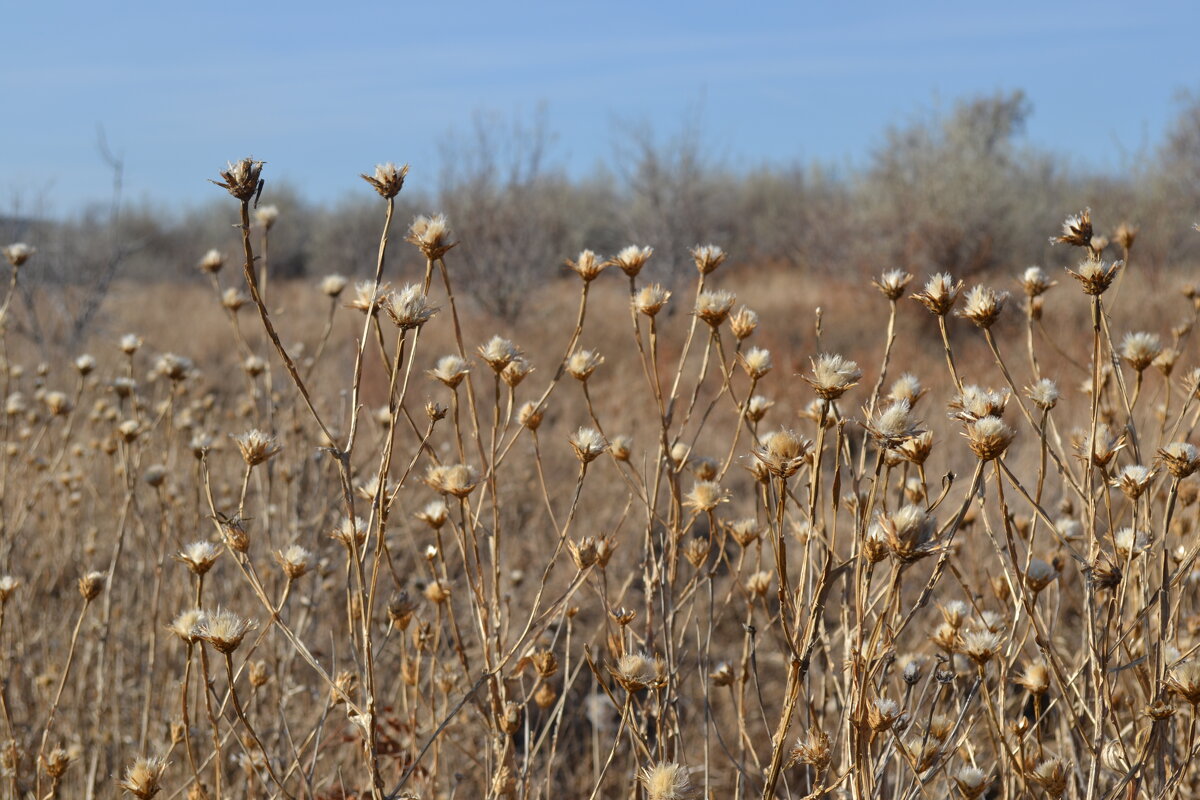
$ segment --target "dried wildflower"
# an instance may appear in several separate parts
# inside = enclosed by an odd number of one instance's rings
[[[53,779],[59,779],[64,774],[72,759],[70,753],[65,749],[59,746],[41,754],[39,758],[40,765],[45,773]],[[53,790],[50,796],[55,796]]]
[[[532,431],[536,431],[543,420],[545,411],[544,407],[533,401],[528,401],[520,407],[517,413],[518,422],[524,427]]]
[[[579,381],[587,381],[599,366],[604,363],[604,358],[594,350],[580,349],[571,354],[568,358],[566,364],[566,372]]]
[[[1179,350],[1173,347],[1164,347],[1154,359],[1152,365],[1157,369],[1165,376],[1169,377],[1172,373],[1178,361],[1182,354]]]
[[[893,402],[875,413],[864,426],[881,448],[893,449],[923,432],[912,418],[910,401],[903,399]]]
[[[1142,495],[1149,486],[1155,473],[1153,469],[1140,465],[1135,464],[1124,467],[1111,482],[1113,486],[1120,489],[1129,499],[1136,499]]]
[[[1163,721],[1169,719],[1175,715],[1176,709],[1173,703],[1165,699],[1160,699],[1149,704],[1143,709],[1143,713],[1148,717],[1156,721]]]
[[[915,407],[916,403],[923,397],[927,390],[923,388],[918,377],[910,373],[904,373],[892,383],[887,396],[888,400],[894,402],[902,400],[907,401],[910,407]]]
[[[833,400],[840,397],[861,379],[862,373],[856,362],[846,359],[839,355],[826,353],[810,360],[812,367],[812,376],[802,376],[813,388],[817,395],[824,400]]]
[[[894,302],[900,298],[908,285],[913,279],[912,275],[902,270],[897,269],[886,271],[877,279],[872,279],[872,284],[882,292],[890,301]]]
[[[1180,479],[1188,477],[1200,467],[1200,449],[1190,443],[1182,442],[1176,442],[1166,446],[1158,451],[1159,460],[1173,477]]]
[[[10,575],[0,575],[0,606],[6,604],[14,593],[21,585],[21,581]]]
[[[998,292],[990,287],[982,286],[976,286],[967,292],[964,307],[958,312],[959,316],[968,319],[981,329],[990,329],[998,319],[1009,297],[1008,292]]]
[[[720,503],[728,502],[729,498],[728,494],[716,481],[702,480],[695,483],[684,499],[683,505],[698,513],[713,511]]]
[[[429,466],[425,480],[426,484],[439,493],[452,495],[461,499],[466,497],[475,489],[479,482],[479,477],[476,470],[470,466],[462,464]]]
[[[521,355],[511,361],[502,371],[500,375],[504,383],[510,388],[516,388],[534,369],[531,363]]]
[[[1080,457],[1086,461],[1090,458],[1092,464],[1098,467],[1105,468],[1110,464],[1117,454],[1126,445],[1126,437],[1124,432],[1111,429],[1107,424],[1101,423],[1096,426],[1094,437],[1089,433],[1078,446]]]
[[[431,304],[419,285],[410,284],[399,290],[390,292],[382,299],[382,306],[395,325],[404,330],[412,330],[420,327],[430,320],[439,309]]]
[[[683,549],[683,553],[686,560],[696,569],[700,569],[707,560],[711,549],[711,545],[706,538],[696,536],[689,539]]]
[[[253,429],[240,435],[230,435],[237,445],[246,464],[251,467],[264,463],[276,455],[282,450],[282,446],[274,436],[257,429]]]
[[[96,366],[96,359],[89,354],[84,354],[77,357],[74,361],[74,366],[81,376],[86,376],[95,370]]]
[[[672,293],[659,284],[653,284],[640,288],[632,302],[636,311],[646,316],[653,317],[666,305]]]
[[[78,590],[85,601],[89,602],[95,599],[103,590],[107,582],[107,577],[104,572],[96,571],[90,571],[83,575],[78,581]]]
[[[812,442],[797,435],[791,430],[782,428],[763,437],[761,446],[753,451],[754,456],[773,474],[781,478],[788,478],[795,474],[803,464],[812,446]]]
[[[948,314],[955,304],[962,289],[963,285],[962,281],[955,282],[951,275],[947,273],[939,273],[931,277],[921,292],[913,294],[912,298],[923,304],[933,314],[940,316]]]
[[[728,662],[721,662],[713,671],[708,674],[715,687],[726,687],[730,686],[734,683],[735,677],[732,667]]]
[[[1040,296],[1053,287],[1057,285],[1040,266],[1029,266],[1020,276],[1019,280],[1026,295],[1032,299]]]
[[[1066,217],[1062,225],[1062,231],[1059,235],[1050,238],[1051,244],[1061,243],[1083,247],[1090,247],[1093,239],[1093,227],[1089,208],[1085,208],[1082,212]]]
[[[959,769],[954,778],[956,785],[966,800],[974,800],[982,794],[990,782],[987,775],[983,770],[970,764]]]
[[[665,664],[659,659],[644,652],[637,653],[626,653],[618,659],[615,670],[610,670],[615,678],[626,691],[633,692],[639,691],[648,687],[656,687],[665,683]]]
[[[1150,546],[1150,536],[1145,530],[1136,530],[1131,527],[1122,527],[1113,535],[1116,555],[1122,560],[1129,560],[1147,551]]]
[[[435,530],[440,529],[446,522],[448,518],[449,510],[446,502],[442,499],[437,499],[429,503],[420,511],[415,514],[415,517],[428,525]]]
[[[510,341],[495,334],[488,342],[478,348],[479,356],[498,374],[514,359],[521,355],[521,351]]]
[[[328,297],[332,298],[336,298],[341,295],[348,283],[348,279],[342,275],[334,273],[326,276],[322,279],[318,285],[319,290]]]
[[[608,265],[608,262],[604,261],[592,251],[586,249],[581,251],[575,260],[568,260],[564,263],[579,275],[585,283],[589,283],[597,278]]]
[[[729,317],[730,330],[739,342],[743,341],[753,335],[759,324],[759,317],[757,313],[743,305]]]
[[[175,557],[177,561],[184,563],[194,575],[204,575],[211,569],[220,555],[220,549],[211,542],[203,540],[193,542],[185,546]]]
[[[178,382],[187,378],[194,368],[192,361],[185,357],[170,353],[164,353],[159,356],[155,363],[154,372],[174,382]]]
[[[1051,798],[1059,798],[1065,793],[1070,775],[1070,766],[1060,758],[1045,759],[1029,772],[1028,779],[1043,788]]]
[[[1144,332],[1132,332],[1124,335],[1119,348],[1120,357],[1128,363],[1132,369],[1140,373],[1150,366],[1162,351],[1161,339],[1155,334]]]
[[[694,794],[687,768],[677,763],[658,762],[652,766],[644,768],[638,776],[647,794],[647,800],[686,800]]]
[[[3,248],[3,253],[6,259],[14,269],[19,268],[24,265],[31,256],[36,253],[36,249],[25,243],[21,242],[17,242]]]
[[[799,764],[810,766],[819,771],[825,769],[831,761],[831,749],[829,736],[818,728],[812,727],[802,736],[798,737],[790,753],[789,764]]]
[[[279,208],[275,205],[264,205],[257,208],[255,212],[255,219],[258,224],[265,229],[269,230],[277,221],[280,215]]]
[[[234,197],[244,202],[248,202],[260,191],[261,181],[261,172],[264,162],[256,161],[251,158],[244,158],[236,162],[229,162],[227,168],[218,173],[222,181],[211,181],[216,185],[226,189]]]
[[[449,388],[454,389],[460,384],[469,371],[467,363],[463,358],[456,354],[451,354],[439,358],[434,368],[427,372],[430,376],[440,381]]]
[[[1026,388],[1026,394],[1032,402],[1045,412],[1054,408],[1060,398],[1061,394],[1056,384],[1048,378],[1043,378]]]
[[[448,601],[452,594],[451,588],[445,583],[439,580],[434,580],[425,586],[423,593],[426,599],[435,605],[439,605]]]
[[[291,580],[296,580],[303,576],[311,569],[314,557],[312,553],[299,544],[293,544],[275,552],[275,558],[285,574]]]
[[[746,414],[749,420],[756,423],[762,420],[769,409],[774,406],[774,402],[762,395],[754,395],[749,399]]]
[[[921,507],[914,505],[906,505],[897,511],[881,514],[877,521],[884,536],[888,548],[894,558],[902,564],[910,564],[925,557],[934,552],[937,546],[937,527],[935,519]]]
[[[119,341],[119,346],[123,353],[127,355],[133,355],[143,345],[143,340],[135,334],[124,334]]]
[[[237,650],[247,633],[257,627],[255,622],[242,617],[231,611],[219,608],[215,611],[207,614],[197,625],[197,635],[221,653],[228,655]]]
[[[160,792],[160,782],[168,765],[167,761],[161,757],[149,757],[143,756],[135,759],[126,769],[122,780],[117,783],[123,789],[141,800],[148,800]]]
[[[771,371],[773,364],[769,350],[757,347],[752,347],[743,354],[739,354],[739,360],[747,373],[753,380],[759,380]]]
[[[690,252],[697,269],[701,275],[706,275],[712,272],[726,260],[727,254],[719,247],[712,244],[694,246]]]
[[[450,241],[451,235],[447,219],[442,213],[431,216],[418,215],[410,225],[406,240],[417,247],[431,261],[443,258],[446,252],[456,246],[457,242]]]
[[[600,433],[592,428],[580,426],[568,441],[581,463],[586,465],[597,458],[608,450],[609,444]]]
[[[1001,634],[985,629],[967,631],[961,634],[959,645],[960,652],[980,665],[985,664],[999,653],[1002,643]]]
[[[982,461],[990,461],[1000,457],[1007,449],[1015,436],[1015,432],[1004,423],[998,416],[984,416],[969,424],[965,433],[969,446],[974,454]]]
[[[58,391],[53,391],[45,394],[43,400],[48,410],[55,416],[64,416],[72,410],[72,403],[65,393]]]
[[[1067,270],[1081,285],[1085,293],[1092,296],[1098,296],[1104,293],[1110,287],[1118,271],[1123,265],[1123,261],[1116,261],[1109,264],[1098,258],[1089,257],[1080,263],[1076,270]]]
[[[610,441],[610,452],[617,461],[628,461],[631,455],[632,443],[632,439],[626,435],[615,435]]]
[[[1030,562],[1025,574],[1025,583],[1035,594],[1043,590],[1059,576],[1059,570],[1051,564],[1041,559],[1034,558]]]
[[[365,280],[355,283],[355,296],[347,303],[347,307],[355,309],[365,314],[373,315],[378,312],[390,290],[389,285],[385,283],[378,286],[371,280]]]
[[[1200,662],[1188,661],[1172,667],[1165,682],[1171,691],[1182,698],[1195,708],[1200,704]]]
[[[654,251],[652,247],[629,245],[618,252],[611,260],[612,264],[617,265],[628,277],[636,277],[644,267]]]
[[[354,551],[360,550],[366,541],[367,531],[361,520],[348,516],[342,516],[338,523],[330,532],[329,537],[339,542],[349,550]]]
[[[696,299],[694,314],[714,328],[722,324],[728,317],[736,298],[732,292],[720,290],[702,292]]]
[[[867,706],[867,722],[871,729],[877,732],[890,729],[900,716],[901,710],[899,703],[892,699],[884,697],[877,697]]]
[[[409,168],[408,163],[398,167],[392,162],[376,165],[373,175],[359,174],[363,179],[373,186],[379,195],[387,199],[393,199],[401,190]]]
[[[759,539],[761,535],[761,530],[757,520],[751,516],[727,524],[726,528],[732,538],[743,548],[748,547]]]

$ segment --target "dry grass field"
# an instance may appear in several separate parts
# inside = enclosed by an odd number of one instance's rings
[[[10,335],[3,335],[0,479],[0,796],[16,798],[622,798],[1183,798],[1200,794],[1200,604],[1198,596],[1200,353],[1193,330],[1200,294],[1140,262],[1136,229],[1082,213],[1045,226],[1071,258],[1071,271],[1020,266],[968,281],[883,268],[872,282],[742,263],[713,245],[697,244],[689,283],[658,286],[655,253],[637,246],[601,257],[585,250],[535,288],[512,324],[484,314],[456,282],[455,238],[445,219],[393,215],[405,172],[385,164],[366,177],[378,193],[378,264],[361,279],[274,280],[268,257],[272,218],[255,216],[261,164],[244,159],[220,174],[235,227],[200,264],[203,283],[117,283],[84,352],[52,361]],[[39,262],[35,248],[11,244],[0,329],[27,312],[14,288]],[[401,275],[396,251],[416,247],[427,267]]]

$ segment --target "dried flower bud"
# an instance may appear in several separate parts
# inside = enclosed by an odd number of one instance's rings
[[[261,181],[261,172],[264,162],[256,161],[251,158],[243,158],[235,163],[229,162],[227,168],[218,173],[222,181],[211,181],[216,185],[226,189],[232,196],[244,202],[248,202],[258,193]]]
[[[393,199],[401,190],[409,168],[408,163],[398,167],[392,162],[376,165],[373,176],[363,174],[359,176],[373,186],[379,195],[387,199]]]

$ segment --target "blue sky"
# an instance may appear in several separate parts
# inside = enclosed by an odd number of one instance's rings
[[[737,166],[815,158],[839,164],[862,163],[889,124],[972,93],[1023,88],[1034,105],[1027,138],[1065,154],[1077,165],[1114,170],[1159,141],[1180,89],[1200,90],[1200,62],[1195,43],[1200,3],[1030,2],[631,2],[288,2],[13,2],[5,3],[0,92],[9,113],[0,135],[0,210],[19,206],[61,215],[108,196],[109,178],[95,150],[97,125],[126,160],[128,198],[191,205],[217,191],[204,181],[229,159],[248,154],[267,160],[267,177],[287,180],[315,201],[333,201],[350,192],[370,191],[355,175],[383,159],[412,162],[411,182],[430,187],[438,171],[439,143],[450,130],[465,130],[476,112],[529,115],[543,104],[556,137],[552,156],[578,174],[613,154],[614,127],[621,120],[647,121],[665,135],[678,127],[688,110],[700,107],[708,146]]]

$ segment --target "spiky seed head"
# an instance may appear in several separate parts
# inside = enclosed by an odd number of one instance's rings
[[[1070,776],[1070,765],[1060,758],[1055,757],[1044,760],[1031,770],[1028,776],[1029,780],[1043,788],[1050,797],[1056,799],[1062,797],[1066,790]]]
[[[614,677],[626,691],[635,692],[649,687],[661,685],[665,679],[665,664],[659,659],[645,652],[631,652],[623,655],[618,659],[615,669],[611,671]]]
[[[720,326],[728,317],[736,298],[733,293],[725,290],[703,291],[697,298],[694,310],[695,315],[714,328]]]
[[[921,292],[913,294],[912,298],[923,304],[930,312],[938,316],[946,316],[954,306],[963,287],[963,281],[955,282],[951,275],[947,273],[939,273],[932,276],[927,282]]]
[[[86,602],[94,600],[103,590],[107,582],[107,577],[105,573],[100,571],[89,571],[81,577],[78,582],[78,588],[81,595]]]
[[[519,409],[517,415],[518,422],[527,429],[535,432],[539,427],[544,418],[545,409],[542,405],[534,401],[526,401]]]
[[[449,510],[445,500],[440,498],[427,504],[420,511],[416,512],[415,517],[428,525],[435,530],[439,529],[448,521]]]
[[[954,397],[948,405],[948,410],[950,418],[968,422],[972,422],[983,417],[990,416],[1001,417],[1005,410],[1011,394],[1006,390],[996,390],[984,389],[974,384],[966,384],[960,393]]]
[[[959,644],[960,652],[980,665],[986,664],[1000,652],[1002,643],[1002,638],[1000,634],[987,629],[970,630],[961,634]]]
[[[700,480],[695,483],[684,499],[683,504],[697,513],[702,513],[712,511],[719,505],[729,500],[728,494],[717,482],[710,480]]]
[[[1124,494],[1131,499],[1137,499],[1147,490],[1155,474],[1153,469],[1142,465],[1134,464],[1123,468],[1112,481],[1113,486],[1121,489]]]
[[[1118,558],[1124,561],[1134,558],[1148,550],[1150,546],[1150,535],[1145,531],[1126,526],[1119,529],[1114,535],[1115,551]]]
[[[649,317],[653,317],[662,310],[670,299],[671,293],[658,283],[642,287],[633,298],[633,306],[637,312]]]
[[[207,642],[215,649],[224,654],[230,654],[237,650],[247,633],[256,628],[256,623],[229,610],[219,609],[206,615],[197,628],[199,638]]]
[[[86,376],[95,370],[96,366],[96,359],[89,354],[83,354],[74,359],[74,366],[81,376]]]
[[[168,626],[167,629],[178,637],[186,644],[193,644],[200,639],[199,628],[206,618],[206,612],[201,609],[195,608],[181,611]]]
[[[363,179],[374,187],[378,194],[386,199],[394,198],[401,190],[409,168],[408,163],[398,167],[394,163],[388,162],[376,165],[373,175],[359,174]]]
[[[48,776],[54,779],[60,779],[69,766],[72,759],[68,750],[60,746],[56,746],[41,754],[39,758],[41,768]]]
[[[282,446],[274,436],[258,429],[253,429],[240,435],[231,435],[237,446],[246,464],[251,467],[264,463],[282,451]]]
[[[881,514],[878,519],[878,524],[885,538],[888,549],[896,560],[902,564],[910,564],[925,557],[934,552],[937,546],[937,521],[919,505],[906,505],[894,512]]]
[[[893,402],[904,400],[908,402],[910,407],[915,407],[916,403],[923,397],[927,390],[923,388],[919,378],[911,373],[904,373],[891,384],[887,399]]]
[[[3,253],[6,259],[14,269],[19,268],[25,264],[31,256],[36,253],[36,249],[26,243],[18,242],[9,245],[3,248]]]
[[[366,526],[357,518],[345,515],[340,518],[338,523],[330,532],[330,538],[334,539],[351,551],[360,551],[366,541],[367,533]]]
[[[265,162],[255,160],[251,158],[243,158],[236,162],[228,162],[227,169],[219,171],[220,181],[211,181],[216,185],[226,189],[231,195],[245,203],[253,199],[259,189],[262,168]]]
[[[727,258],[727,254],[718,245],[708,244],[706,245],[698,245],[692,248],[691,255],[697,269],[701,275],[709,274],[719,267]]]
[[[409,284],[402,289],[389,292],[383,299],[383,307],[395,325],[404,330],[412,330],[420,327],[430,320],[439,309],[429,303],[428,299],[421,287],[415,284]]]
[[[939,606],[939,609],[945,622],[955,630],[960,629],[964,623],[969,612],[969,608],[965,602],[959,600],[951,601]]]
[[[732,667],[728,662],[721,662],[713,671],[709,673],[709,677],[712,681],[714,686],[721,687],[726,687],[730,686],[734,683],[735,677]]]
[[[307,573],[312,567],[314,555],[300,544],[292,544],[275,552],[275,559],[287,577],[291,580],[297,580]]]
[[[659,762],[643,769],[639,774],[639,778],[646,792],[647,800],[687,800],[693,796],[694,791],[690,781],[690,776],[686,767],[677,763]]]
[[[753,395],[749,400],[747,408],[747,418],[752,422],[756,423],[761,421],[767,412],[775,403],[763,395]]]
[[[899,269],[884,271],[878,279],[872,279],[872,284],[882,292],[889,300],[894,302],[899,299],[913,278],[911,274]]]
[[[577,274],[585,283],[589,283],[597,278],[609,264],[591,250],[582,250],[574,261],[569,259],[564,263]]]
[[[990,287],[982,286],[975,286],[967,292],[964,307],[958,312],[960,316],[970,320],[978,327],[982,329],[990,329],[998,319],[1009,297],[1008,292],[998,292]]]
[[[1040,266],[1029,266],[1020,276],[1019,281],[1026,295],[1032,299],[1040,296],[1053,287],[1057,285]]]
[[[280,215],[280,211],[278,206],[272,204],[258,207],[255,211],[255,219],[259,226],[268,231],[276,223]]]
[[[978,459],[982,461],[991,461],[1003,455],[1015,437],[1015,432],[1005,424],[1003,420],[995,416],[984,416],[969,424],[965,433],[969,446]]]
[[[906,440],[897,447],[896,451],[904,460],[917,465],[923,465],[933,449],[933,435],[931,431],[926,430],[913,437]]]
[[[501,372],[500,376],[507,387],[515,389],[534,369],[532,365],[527,359],[522,356],[518,356],[511,361]]]
[[[72,409],[72,403],[70,399],[64,392],[58,391],[53,391],[45,394],[43,400],[50,413],[55,416],[66,416]]]
[[[812,446],[811,441],[799,436],[792,430],[781,428],[763,437],[761,446],[753,451],[754,456],[773,474],[782,478],[789,478],[797,472],[803,464]]]
[[[1110,264],[1097,257],[1089,256],[1077,266],[1076,270],[1067,270],[1080,284],[1086,294],[1092,296],[1102,295],[1111,285],[1117,273],[1124,265],[1122,261],[1115,261]]]
[[[748,517],[727,524],[726,528],[733,539],[743,548],[748,547],[759,539],[761,535],[761,529],[756,518]]]
[[[171,353],[163,353],[157,358],[154,369],[155,373],[173,382],[178,382],[187,378],[194,369],[193,362],[186,357]]]
[[[731,331],[738,341],[743,341],[753,335],[759,325],[759,315],[744,305],[730,315],[729,320]]]
[[[591,427],[579,427],[568,440],[577,457],[583,465],[593,461],[605,452],[609,447],[608,443],[600,433]]]
[[[1089,207],[1075,214],[1071,215],[1064,220],[1060,234],[1049,239],[1051,244],[1063,243],[1074,246],[1085,247],[1091,247],[1094,231]]]
[[[819,771],[823,770],[829,765],[832,756],[829,736],[818,728],[809,728],[806,733],[797,739],[790,753],[790,763],[810,766]]]
[[[1033,403],[1041,410],[1048,411],[1054,408],[1061,396],[1061,392],[1053,380],[1046,378],[1042,378],[1026,388],[1026,394]]]
[[[966,765],[958,770],[954,777],[956,785],[966,800],[974,800],[982,794],[990,782],[987,773],[981,769],[972,765]]]
[[[862,372],[856,363],[837,354],[824,353],[811,360],[811,376],[803,376],[805,381],[811,385],[818,396],[825,400],[833,400],[841,397],[845,392],[858,383],[862,376]]]
[[[1051,564],[1041,559],[1035,558],[1030,561],[1025,577],[1025,584],[1036,594],[1043,590],[1059,576],[1059,570]]]
[[[1171,691],[1183,699],[1195,708],[1200,704],[1200,662],[1194,661],[1187,661],[1172,667],[1167,678],[1166,682]]]
[[[493,370],[498,375],[510,362],[521,355],[521,351],[511,341],[495,334],[483,345],[478,348],[479,355]]]
[[[629,245],[619,251],[611,260],[613,264],[617,266],[629,277],[636,277],[653,254],[653,248],[646,246]]]
[[[899,703],[888,697],[876,697],[867,707],[867,721],[872,730],[877,732],[890,729],[900,716],[901,710]]]
[[[1050,674],[1046,664],[1041,661],[1032,661],[1027,664],[1022,672],[1014,681],[1032,694],[1041,696],[1046,693],[1050,686]]]
[[[466,497],[475,489],[479,482],[478,472],[473,467],[464,464],[442,465],[430,466],[426,475],[425,482],[433,489],[442,494],[447,494],[461,499]]]
[[[1188,442],[1176,442],[1168,445],[1158,451],[1159,460],[1173,477],[1180,479],[1188,477],[1200,467],[1200,449]]]
[[[0,575],[0,606],[6,604],[22,583],[19,579],[11,575]]]
[[[1168,346],[1163,348],[1153,360],[1152,365],[1157,369],[1165,376],[1169,377],[1172,373],[1178,361],[1182,354],[1177,348]]]
[[[189,570],[196,575],[203,575],[210,571],[220,555],[220,549],[211,542],[204,540],[190,542],[175,556],[176,560],[186,565]]]
[[[364,280],[356,283],[354,297],[347,303],[347,307],[355,309],[364,314],[376,315],[390,290],[390,286],[384,282],[377,287],[373,280]]]
[[[325,276],[318,285],[318,287],[321,293],[331,298],[336,298],[340,296],[348,284],[348,279],[340,274],[335,273]]]
[[[867,423],[865,427],[881,448],[893,449],[923,432],[912,417],[912,408],[908,399],[901,399],[892,402],[875,412]]]
[[[428,374],[448,387],[454,389],[459,385],[469,372],[468,364],[462,357],[456,354],[451,354],[439,358],[433,369],[429,370]]]
[[[627,462],[631,456],[633,441],[628,435],[618,434],[610,439],[610,452],[617,461]]]
[[[604,357],[592,350],[584,349],[578,349],[567,358],[566,371],[574,378],[582,382],[587,381],[599,366],[604,363]]]
[[[687,542],[683,549],[684,558],[697,570],[701,568],[707,560],[711,550],[711,546],[708,540],[701,536],[693,536]]]
[[[759,380],[771,371],[773,366],[770,351],[760,347],[752,347],[743,354],[739,354],[739,358],[747,374],[754,380]]]
[[[169,763],[163,758],[142,756],[135,759],[126,769],[123,778],[117,783],[120,787],[140,800],[148,800],[158,794],[161,788],[160,783]]]
[[[1150,366],[1162,351],[1163,346],[1160,339],[1156,334],[1145,332],[1133,332],[1124,334],[1119,349],[1120,357],[1128,363],[1135,371],[1140,373]]]
[[[119,341],[119,347],[125,355],[132,355],[138,351],[143,343],[142,339],[135,334],[124,334]]]
[[[458,243],[451,241],[452,236],[447,219],[443,214],[436,214],[431,216],[418,215],[411,224],[405,240],[415,246],[431,261],[441,258]]]

